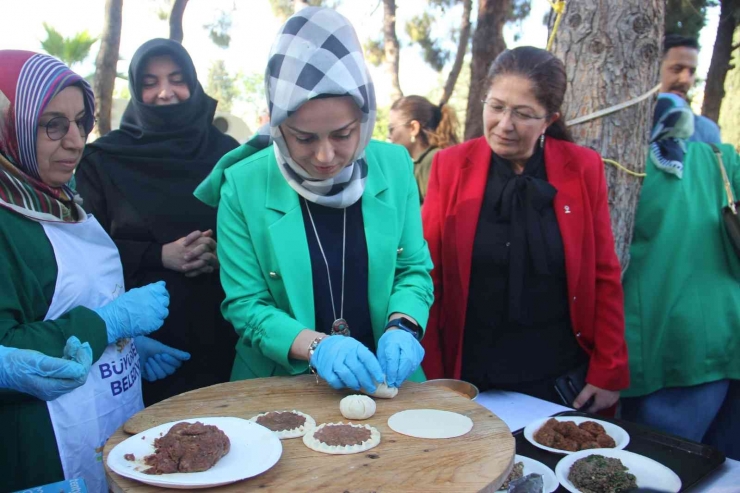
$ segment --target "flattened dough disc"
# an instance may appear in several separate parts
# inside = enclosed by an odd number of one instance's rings
[[[388,419],[388,424],[391,429],[398,433],[418,438],[424,438],[437,439],[458,437],[467,434],[474,426],[472,420],[466,416],[453,412],[429,409],[405,410],[393,415]]]

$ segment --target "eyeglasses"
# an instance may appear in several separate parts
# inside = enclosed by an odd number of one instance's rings
[[[81,137],[86,138],[89,133],[92,129],[95,123],[95,119],[92,119],[87,116],[77,120],[70,120],[62,115],[51,119],[45,124],[39,124],[39,127],[44,127],[49,140],[56,141],[60,140],[66,136],[73,121],[77,127]]]
[[[393,126],[391,125],[388,126],[388,134],[391,135],[394,130],[395,129],[401,127],[407,126],[411,123],[410,121],[405,123]]]
[[[522,111],[504,106],[497,103],[491,102],[488,100],[482,100],[482,102],[493,114],[503,116],[508,111],[510,112],[512,121],[523,123],[530,123],[539,120],[546,119],[548,115],[542,116],[533,115],[525,111]]]

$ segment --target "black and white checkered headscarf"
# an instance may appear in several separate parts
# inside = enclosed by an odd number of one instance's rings
[[[308,201],[334,208],[346,208],[359,200],[363,192],[367,175],[365,149],[371,139],[376,118],[376,106],[374,86],[364,60],[363,49],[351,24],[347,19],[332,9],[308,7],[291,16],[282,27],[272,47],[265,77],[266,94],[270,116],[270,124],[259,131],[264,134],[263,144],[273,141],[275,155],[282,174],[294,190]],[[351,163],[333,178],[318,180],[311,177],[291,157],[279,126],[309,100],[326,95],[351,96],[361,110],[360,142]]]

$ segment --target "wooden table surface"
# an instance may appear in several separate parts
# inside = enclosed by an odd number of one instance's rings
[[[261,491],[292,492],[381,492],[400,491],[449,492],[496,491],[510,471],[515,453],[515,442],[506,424],[485,408],[448,389],[406,381],[394,399],[376,399],[377,407],[376,414],[368,420],[354,422],[371,424],[381,432],[381,444],[365,453],[347,455],[328,455],[308,449],[300,439],[282,440],[283,454],[275,466],[259,476],[210,490],[222,492]],[[339,400],[352,391],[336,391],[323,382],[317,385],[312,375],[277,377],[226,383],[189,392],[166,400],[143,410],[133,417],[107,441],[104,452],[105,462],[112,448],[130,436],[161,424],[196,417],[229,416],[247,419],[259,413],[276,410],[297,410],[311,415],[318,423],[346,421],[339,411]],[[452,411],[468,416],[474,423],[473,429],[465,436],[449,439],[417,439],[393,432],[387,424],[388,418],[399,411],[424,408]],[[105,466],[109,487],[115,493],[127,492],[134,493],[156,492],[164,489],[121,477]]]

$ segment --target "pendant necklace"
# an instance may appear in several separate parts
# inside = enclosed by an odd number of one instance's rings
[[[345,278],[345,259],[346,237],[346,207],[343,213],[343,228],[342,251],[342,277],[341,290],[340,313],[338,319],[335,305],[331,277],[328,261],[324,252],[312,214],[307,200],[304,198],[309,217],[323,258],[327,269],[327,275],[330,291],[330,296],[333,313],[335,320],[332,325],[330,335],[339,335],[350,336],[350,331],[349,327],[343,316],[343,310]]]

